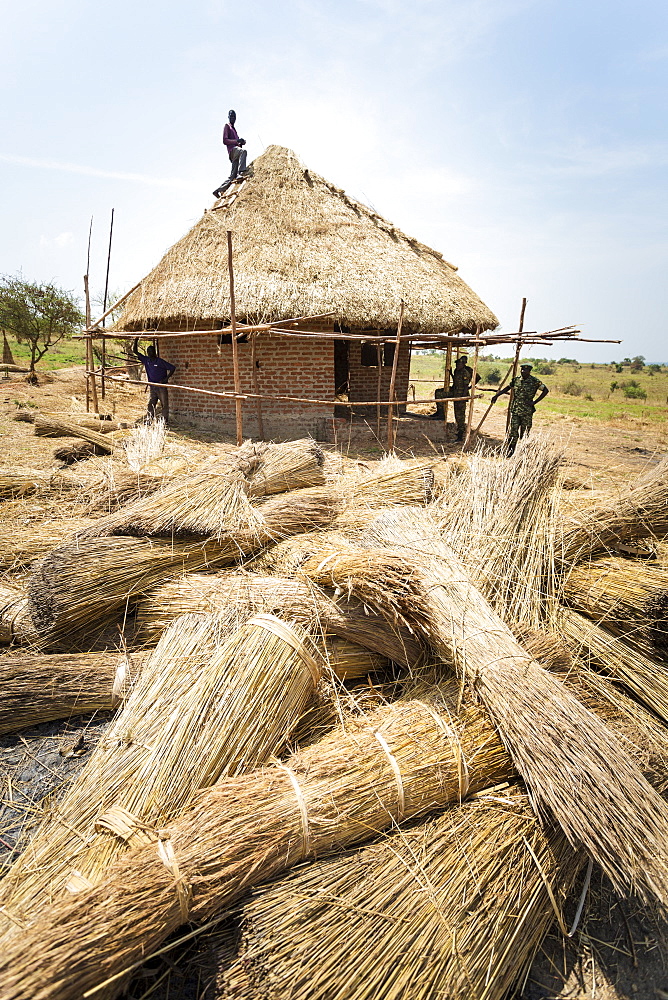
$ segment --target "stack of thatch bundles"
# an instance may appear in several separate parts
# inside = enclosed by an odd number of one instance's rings
[[[463,560],[470,578],[497,613],[509,622],[538,627],[551,616],[555,585],[554,561],[555,487],[563,457],[561,453],[539,438],[523,440],[512,458],[489,458],[480,453],[472,454],[465,470],[452,481],[433,512],[451,548]]]
[[[172,625],[144,667],[121,713],[56,807],[53,817],[47,814],[24,856],[19,859],[0,884],[1,911],[20,921],[41,901],[61,894],[69,884],[72,892],[98,882],[111,862],[127,849],[126,842],[143,843],[154,838],[143,831],[162,827],[189,806],[194,794],[225,775],[236,775],[255,768],[281,750],[312,695],[320,676],[321,662],[307,632],[269,615],[256,615],[237,629],[223,626],[218,616],[184,616]]]
[[[664,663],[645,656],[621,638],[617,638],[609,632],[572,610],[563,607],[559,615],[558,626],[561,637],[573,654],[581,660],[589,663],[593,669],[601,670],[628,689],[668,724],[668,669]]]
[[[435,689],[422,689],[374,712],[364,720],[349,721],[280,765],[236,780],[225,780],[201,796],[189,813],[123,858],[97,888],[43,909],[28,928],[12,936],[0,961],[0,989],[5,1000],[73,1000],[106,982],[105,996],[115,995],[126,972],[142,960],[187,918],[196,923],[231,905],[248,888],[306,859],[364,840],[388,827],[513,777],[512,765],[487,717],[472,705],[458,712],[459,686],[453,681]],[[459,808],[442,819],[437,850],[422,851],[432,834],[424,831],[402,842],[415,848],[408,865],[413,877],[388,880],[388,869],[369,868],[359,892],[366,893],[373,880],[377,914],[359,896],[352,906],[356,921],[376,915],[381,922],[387,905],[390,919],[375,934],[398,934],[397,947],[387,945],[386,963],[401,951],[416,962],[414,910],[441,926],[430,945],[432,958],[436,946],[443,947],[453,988],[464,990],[469,960],[472,981],[490,990],[476,995],[497,998],[494,976],[505,975],[503,988],[515,978],[518,964],[537,943],[552,917],[548,892],[570,882],[581,861],[553,827],[546,836],[514,792],[501,792],[501,799],[513,797],[508,816],[499,814],[494,803],[480,821],[480,836],[462,844],[468,821]],[[647,775],[667,774],[666,732],[638,709],[631,707],[629,728]],[[362,962],[376,935],[368,938],[363,953],[340,946],[354,930],[318,938],[321,929],[314,917],[314,938],[302,922],[300,948],[314,944],[324,968],[333,969],[326,949],[335,948],[343,969],[349,959]],[[627,711],[615,695],[605,715],[623,718]],[[433,884],[462,890],[434,893],[425,874],[438,865]],[[408,861],[396,838],[389,846],[394,857]],[[387,977],[405,980],[406,970],[393,965]],[[285,933],[292,939],[293,921],[283,913]],[[443,912],[452,918],[447,936],[442,934]],[[428,912],[428,900],[438,905],[436,914]],[[349,885],[340,888],[344,899],[352,893]],[[331,900],[325,884],[323,907]],[[126,835],[137,836],[129,820]],[[460,949],[467,961],[457,966]],[[493,838],[485,852],[486,836]]]
[[[661,462],[636,479],[629,488],[614,497],[592,503],[578,510],[571,510],[559,526],[555,550],[558,558],[565,564],[580,562],[599,552],[613,549],[621,543],[668,534],[668,458],[664,458]]]
[[[137,605],[135,642],[146,643],[157,641],[167,625],[179,615],[188,612],[226,613],[230,608],[247,609],[249,614],[261,611],[278,614],[305,625],[316,622],[320,633],[334,635],[369,649],[390,660],[411,669],[417,666],[424,657],[424,647],[408,629],[388,621],[354,599],[329,594],[308,582],[272,576],[268,577],[246,574],[231,573],[218,576],[209,574],[188,574],[160,585],[148,593]]]
[[[640,562],[618,558],[608,558],[574,566],[565,578],[563,591],[564,597],[570,606],[611,632],[632,644],[647,655],[668,656],[668,572]]]
[[[63,900],[41,908],[29,925],[6,941],[0,963],[0,993],[4,1000],[31,998],[73,1000],[113,976],[121,979],[134,962],[140,962],[185,920],[201,921],[241,896],[246,888],[302,860],[363,839],[395,824],[508,778],[513,771],[508,756],[483,713],[473,705],[454,716],[458,685],[451,684],[441,691],[425,691],[420,699],[402,699],[357,722],[347,722],[308,748],[286,759],[285,764],[236,779],[226,779],[199,796],[190,811],[166,830],[151,834],[153,841],[123,857],[96,888],[79,893],[74,901]],[[125,834],[133,837],[141,826],[128,819]]]
[[[119,620],[138,599],[158,583],[185,572],[230,564],[283,537],[328,524],[336,511],[330,493],[325,490],[297,490],[285,497],[271,498],[263,503],[261,523],[253,530],[243,529],[207,541],[173,543],[167,540],[126,537],[107,537],[87,539],[55,550],[39,564],[31,580],[29,590],[31,612],[34,625],[45,643],[68,642],[68,648],[97,636],[109,625]]]
[[[379,462],[376,472],[363,474],[359,467],[338,477],[334,485],[341,498],[343,507],[335,522],[337,527],[357,529],[373,517],[379,509],[397,506],[424,506],[433,501],[436,492],[434,472],[431,463],[401,461],[392,455]]]
[[[350,591],[386,614],[400,615],[426,636],[436,653],[453,662],[462,677],[474,685],[505,742],[536,803],[551,811],[572,843],[582,843],[618,887],[632,886],[646,897],[656,896],[662,903],[668,903],[668,866],[662,850],[668,836],[668,809],[606,727],[557,680],[527,654],[469,580],[464,567],[444,543],[439,543],[437,528],[426,514],[407,509],[380,516],[367,533],[370,542],[402,547],[393,551],[369,550],[330,558],[324,565],[308,567],[317,581]]]
[[[40,655],[27,653],[6,655],[0,658],[0,670],[3,686],[3,695],[0,704],[0,734],[19,731],[24,728],[48,721],[66,718],[99,710],[109,710],[119,703],[147,655],[139,653],[127,654],[111,651],[95,653]]]
[[[250,503],[250,498],[260,498],[288,491],[324,485],[323,452],[315,442],[307,439],[278,445],[242,446],[237,452],[209,462],[192,473],[184,473],[167,482],[151,494],[123,507],[99,522],[94,530],[95,535],[120,534],[147,536],[199,535],[209,537],[220,537],[227,531],[242,528],[253,529],[261,524],[262,516]]]
[[[485,792],[425,823],[397,833],[371,846],[300,869],[268,887],[256,890],[242,909],[239,954],[228,956],[219,978],[217,994],[229,1000],[250,1000],[258,995],[273,1000],[288,991],[293,1000],[319,1000],[338,995],[368,1000],[383,996],[411,1000],[416,996],[500,1000],[521,976],[556,916],[564,933],[563,905],[585,859],[584,852],[572,849],[555,823],[539,823],[526,795],[512,787]],[[668,732],[602,678],[571,676],[576,692],[614,728],[659,790],[668,782]]]

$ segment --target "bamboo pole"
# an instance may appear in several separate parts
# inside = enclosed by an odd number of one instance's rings
[[[393,408],[396,378],[403,321],[404,311],[404,301],[402,298],[400,308],[400,312],[397,331],[389,391],[388,400],[387,446],[387,451],[393,451],[394,445]]]
[[[382,387],[382,356],[381,345],[377,343],[377,394],[376,427],[376,434],[378,439],[380,440],[381,430],[381,405],[380,403]]]
[[[235,395],[236,439],[237,447],[243,443],[243,422],[240,374],[239,369],[235,301],[232,243],[232,232],[227,230],[229,280],[230,284],[230,309],[233,368]]]
[[[448,342],[446,350],[445,368],[444,372],[443,387],[446,392],[449,390],[452,358],[452,344]],[[446,395],[444,402],[444,442],[447,443],[448,439],[448,426],[447,424],[449,403]]]
[[[99,409],[97,393],[97,387],[95,379],[93,351],[92,344],[92,339],[89,335],[86,340],[86,363],[87,371],[86,375],[87,391],[87,412],[89,412],[91,402],[95,413],[99,413]],[[90,308],[89,277],[87,273],[84,278],[86,321],[87,329],[90,323]]]
[[[527,301],[525,296],[522,301],[519,325],[519,330],[520,336],[517,340],[512,372],[511,385],[511,390],[509,396],[509,401],[507,409],[506,424],[506,433],[507,435],[510,422],[511,411],[513,399],[513,385],[517,372],[523,342],[521,336],[523,329],[525,312]]]
[[[264,431],[262,405],[262,398],[259,391],[257,372],[256,341],[257,333],[251,334],[251,375],[253,391],[257,395],[256,404],[256,411],[258,426],[259,439],[264,440]]]
[[[113,231],[114,215],[114,208],[111,209],[111,216],[109,238],[108,251],[103,302],[103,311],[106,317],[109,283],[110,263]],[[103,333],[101,343],[101,398],[105,399],[105,379],[106,357],[106,338]],[[105,322],[103,321],[101,326],[105,327]]]
[[[469,390],[470,394],[470,401],[468,406],[467,427],[465,438],[462,448],[462,452],[465,452],[468,448],[471,435],[471,429],[475,396],[475,387],[476,383],[479,354],[479,348],[476,346],[474,353],[471,381]]]
[[[314,405],[330,407],[336,406],[361,407],[374,407],[378,405],[378,401],[354,402],[341,401],[337,399],[327,400],[269,394],[258,394],[250,392],[245,392],[238,395],[241,400],[261,398],[267,400],[306,403]],[[236,395],[234,392],[217,391],[170,383],[170,387],[190,392],[228,399],[234,399]],[[106,379],[128,386],[164,385],[164,383],[156,383],[139,380],[131,380],[124,377],[108,375]],[[469,393],[465,396],[450,398],[450,402],[459,401],[467,401],[471,398]],[[379,400],[382,405],[386,404],[387,400]],[[100,373],[94,373],[98,378]]]

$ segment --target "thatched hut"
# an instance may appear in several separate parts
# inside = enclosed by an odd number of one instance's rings
[[[439,253],[403,233],[383,218],[304,166],[290,149],[271,145],[253,164],[253,176],[231,188],[161,260],[128,299],[115,329],[119,332],[210,330],[227,327],[230,315],[227,230],[233,231],[237,319],[250,325],[332,312],[330,319],[304,322],[304,329],[322,333],[323,337],[299,338],[258,333],[252,352],[250,342],[238,344],[242,390],[252,392],[254,373],[258,390],[268,396],[288,396],[330,401],[330,406],[266,399],[261,403],[266,436],[325,432],[334,417],[336,393],[356,402],[377,399],[379,374],[382,398],[387,400],[394,345],[383,344],[379,373],[377,344],[364,341],[364,337],[395,334],[402,298],[405,302],[403,332],[409,334],[472,332],[493,329],[499,321]],[[203,335],[160,339],[160,353],[178,366],[173,382],[216,391],[233,389],[231,336]],[[233,401],[172,389],[172,412],[200,416],[226,423],[234,419]],[[408,387],[410,346],[403,342],[398,360],[396,398],[405,403]],[[257,434],[255,402],[244,401],[244,429]]]

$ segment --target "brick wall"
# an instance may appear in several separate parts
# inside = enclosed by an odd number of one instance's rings
[[[334,395],[334,340],[296,339],[259,334],[256,341],[257,379],[259,392],[275,396],[292,396],[331,401]],[[233,391],[234,385],[231,344],[218,345],[216,336],[202,336],[166,338],[160,341],[160,353],[177,367],[172,382],[212,391]],[[320,439],[330,439],[333,425],[334,403],[329,406],[266,399],[261,402],[265,437],[296,437],[311,434]],[[222,430],[233,431],[235,427],[235,400],[184,391],[172,388],[170,392],[170,409],[173,414],[193,417],[214,424]],[[377,368],[360,366],[361,345],[359,341],[349,341],[349,384],[351,401],[374,401],[377,397]],[[396,398],[405,404],[409,382],[410,348],[404,343],[400,349],[396,383]],[[242,391],[252,392],[251,343],[239,343],[238,348]],[[242,402],[244,435],[259,437],[256,401],[249,399]],[[381,399],[388,399],[392,365],[381,367]],[[305,322],[304,329],[327,332],[334,329],[331,320]],[[375,409],[363,407],[356,412],[367,418],[375,417]],[[342,415],[348,415],[348,409],[336,411]]]
[[[361,366],[361,341],[351,341],[349,349],[349,401],[372,401],[378,399],[388,399],[392,368],[391,364],[381,366],[381,395],[377,396],[378,384],[378,367]],[[408,392],[410,360],[410,346],[406,343],[400,344],[395,387],[396,399],[404,403],[397,408],[403,413]],[[362,406],[357,412],[362,415],[372,416],[372,408]],[[384,355],[381,347],[381,361]]]
[[[258,392],[273,395],[299,396],[312,399],[332,400],[334,392],[334,358],[333,341],[276,337],[259,334],[256,343]],[[177,366],[172,381],[197,388],[218,391],[234,391],[234,383],[231,344],[218,346],[216,336],[165,338],[160,341],[161,355]],[[334,407],[274,400],[262,400],[262,412],[265,437],[297,437],[308,433],[325,438],[332,420]],[[233,429],[235,425],[235,400],[182,391],[174,388],[170,390],[170,409],[172,413],[205,419],[225,429]],[[251,343],[239,343],[238,348],[242,391],[252,392]],[[243,400],[242,407],[245,435],[257,437],[259,433],[255,400]],[[313,330],[332,330],[332,323],[310,321],[306,328]]]

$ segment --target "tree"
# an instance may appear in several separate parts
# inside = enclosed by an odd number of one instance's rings
[[[631,370],[635,372],[642,371],[644,366],[645,360],[645,356],[636,356],[632,359],[631,366]]]
[[[0,280],[0,327],[13,332],[19,343],[28,343],[31,352],[30,373],[34,379],[35,366],[47,352],[64,338],[72,335],[85,321],[72,293],[58,288],[52,283],[39,284],[26,281],[20,276],[15,277],[3,276]]]

